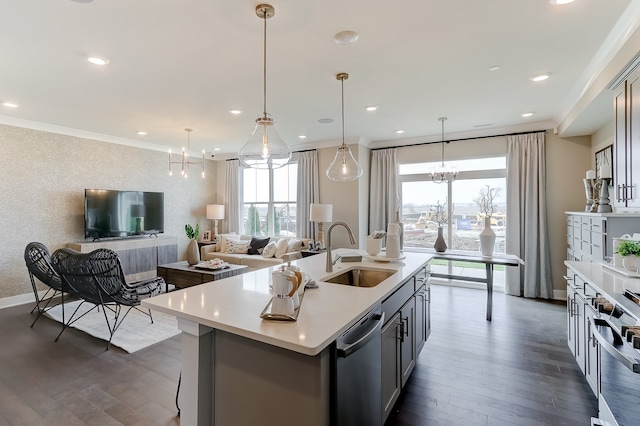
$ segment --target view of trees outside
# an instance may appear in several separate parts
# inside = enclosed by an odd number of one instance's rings
[[[296,228],[297,167],[297,163],[291,163],[279,169],[267,170],[247,168],[243,169],[243,210],[242,215],[244,228],[243,233],[250,235],[263,236],[295,236]]]
[[[446,164],[456,167],[460,172],[454,183],[434,183],[428,173],[440,163],[403,164],[399,167],[400,175],[402,204],[401,215],[404,226],[404,248],[409,249],[433,248],[436,240],[438,226],[436,214],[439,206],[444,205],[449,218],[443,226],[446,241],[449,249],[467,250],[480,252],[479,234],[484,226],[484,217],[481,207],[477,201],[482,191],[487,191],[487,185],[496,192],[491,220],[491,227],[496,234],[495,253],[505,253],[506,199],[506,157],[454,161]],[[455,268],[465,269],[464,274],[460,271],[456,274],[484,276],[484,265],[460,262],[433,261],[431,270],[452,273]],[[504,282],[504,268],[496,268],[493,281],[498,285]]]

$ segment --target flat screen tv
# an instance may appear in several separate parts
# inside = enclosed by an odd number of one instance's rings
[[[153,235],[164,232],[164,193],[160,192],[126,191],[94,189],[85,189],[85,207],[84,211],[85,227],[85,238],[99,239],[106,238],[123,238],[147,235]]]

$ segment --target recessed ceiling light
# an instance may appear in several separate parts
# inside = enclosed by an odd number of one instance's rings
[[[306,135],[299,135],[298,138],[301,139],[306,139]]]
[[[242,113],[243,111],[239,109],[229,109],[229,112],[234,115],[238,115]]]
[[[91,63],[95,65],[101,65],[99,66],[105,65],[109,63],[109,60],[107,59],[102,58],[98,57],[89,57],[88,60]]]
[[[334,36],[334,39],[337,44],[343,45],[347,45],[355,43],[358,39],[359,37],[358,33],[357,33],[353,31],[341,31]]]
[[[221,149],[217,147],[212,150],[216,151],[220,151]]]
[[[500,69],[500,66],[494,65],[496,66],[491,66],[489,69],[489,71],[496,71]]]
[[[396,130],[395,133],[398,134],[402,134],[406,131],[402,130]]]
[[[326,124],[332,123],[334,120],[331,118],[322,118],[318,120],[319,123]]]
[[[532,112],[526,112],[528,113],[524,113],[520,116],[524,117],[524,118],[533,116],[536,113]]]
[[[3,105],[4,106],[8,108],[17,108],[18,106],[17,104],[10,102],[4,102]]]
[[[574,1],[575,0],[549,0],[550,3],[554,5],[561,5],[570,3]]]
[[[366,111],[372,112],[377,110],[378,108],[378,106],[367,106],[366,109]]]
[[[532,81],[537,82],[543,81],[549,78],[551,74],[552,73],[542,73],[531,76],[529,79]]]
[[[148,133],[145,131],[144,131],[140,130],[142,131],[137,131],[137,134],[143,136],[147,135]]]

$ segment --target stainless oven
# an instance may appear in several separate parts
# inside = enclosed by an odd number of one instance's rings
[[[616,303],[611,310],[600,313],[599,317],[589,318],[591,331],[598,344],[600,365],[599,372],[599,419],[591,421],[593,425],[622,426],[640,426],[640,351],[635,348],[640,348],[640,329],[637,325],[637,319],[629,314]]]

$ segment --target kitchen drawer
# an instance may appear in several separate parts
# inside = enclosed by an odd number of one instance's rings
[[[584,230],[590,230],[591,228],[591,219],[592,218],[583,216],[582,218],[581,216],[581,228]]]
[[[602,234],[606,234],[606,224],[607,222],[605,218],[591,218],[591,228],[593,232],[601,233]]]
[[[591,254],[594,260],[601,261],[605,260],[606,252],[606,235],[604,234],[593,232],[591,235]]]

